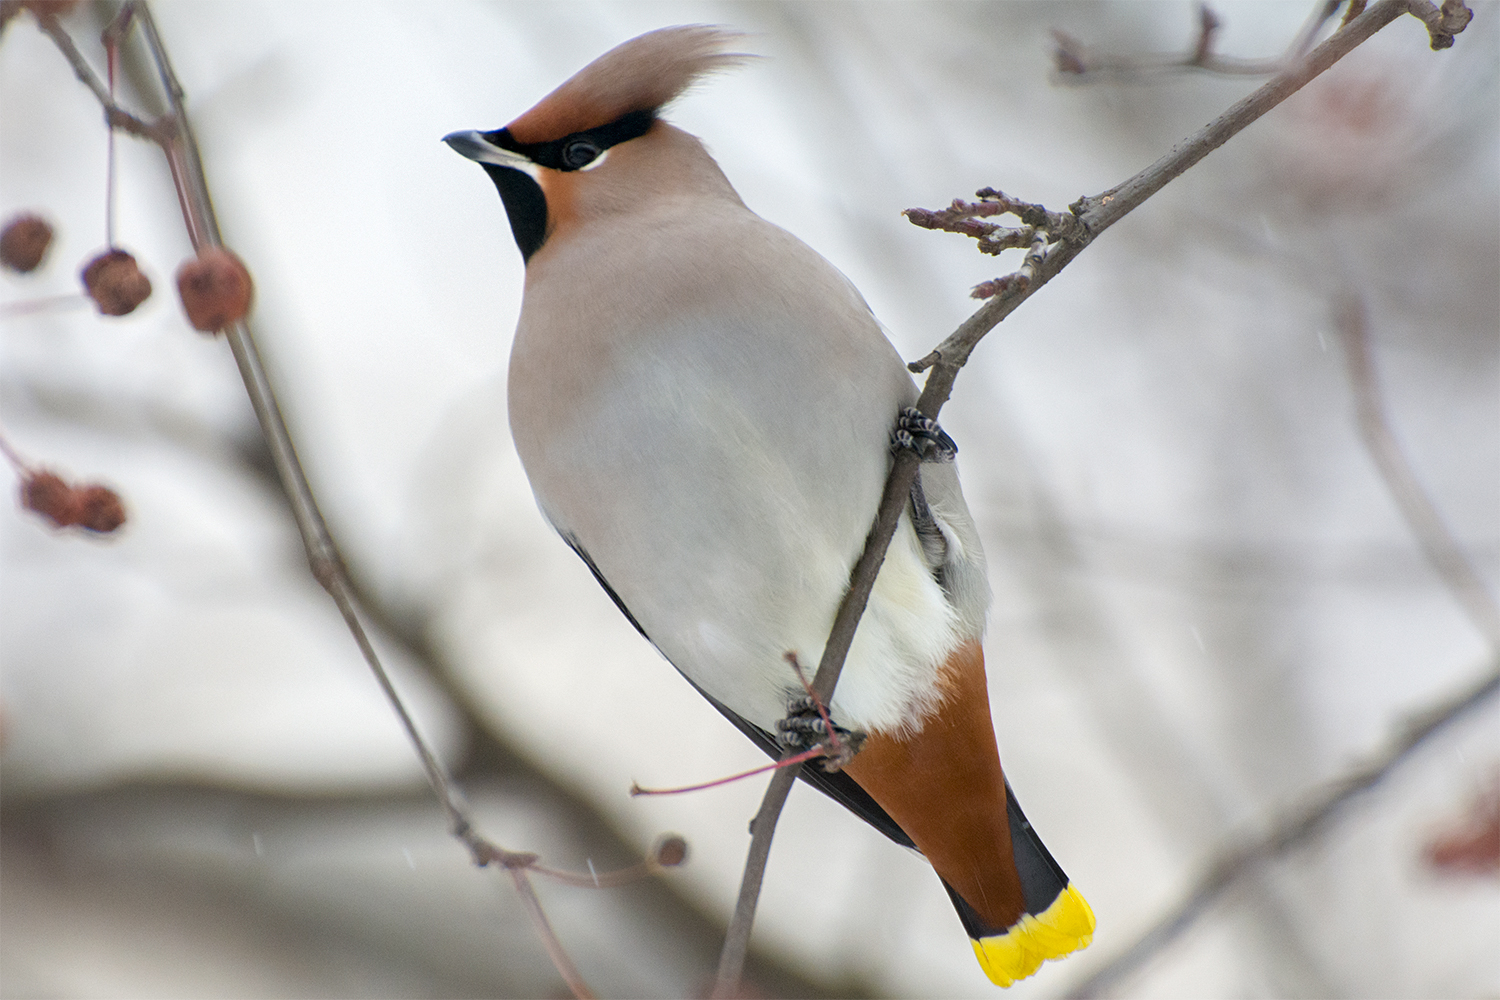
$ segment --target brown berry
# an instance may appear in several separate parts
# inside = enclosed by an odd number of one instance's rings
[[[96,483],[76,488],[51,471],[39,470],[24,475],[21,485],[21,501],[23,507],[41,514],[59,528],[78,526],[96,533],[111,533],[126,522],[126,514],[122,501],[112,489]]]
[[[239,258],[222,247],[208,247],[182,265],[177,274],[178,291],[190,324],[197,330],[210,333],[221,330],[244,317],[248,312],[252,296],[252,282],[248,270]]]
[[[75,490],[59,476],[49,471],[41,470],[25,476],[21,483],[20,497],[23,508],[37,512],[58,527],[66,527],[77,523],[78,497]]]
[[[112,490],[102,485],[92,484],[74,491],[78,497],[75,523],[87,530],[99,533],[112,533],[126,522],[126,513],[120,497]]]
[[[85,267],[81,276],[86,289],[103,315],[120,316],[128,314],[148,298],[151,292],[151,283],[140,270],[133,256],[123,250],[111,249],[96,257]]]
[[[21,273],[31,272],[40,265],[53,239],[53,227],[38,215],[26,213],[12,218],[0,232],[0,261],[5,267]]]
[[[656,846],[656,860],[662,867],[674,867],[680,865],[686,860],[688,852],[688,846],[685,839],[677,835],[667,835],[660,839]]]

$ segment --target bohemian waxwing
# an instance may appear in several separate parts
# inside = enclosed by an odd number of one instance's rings
[[[851,282],[807,245],[748,210],[700,141],[659,118],[662,108],[702,76],[745,58],[723,50],[737,36],[711,27],[686,25],[643,34],[598,58],[502,130],[447,135],[453,149],[479,162],[497,187],[526,267],[523,302],[509,369],[509,414],[514,441],[542,512],[641,633],[728,719],[771,755],[817,729],[788,655],[815,666],[876,510],[891,460],[892,426],[918,395],[905,366]],[[859,627],[829,711],[859,750],[840,770],[804,767],[803,777],[897,842],[921,850],[942,879],[986,973],[1001,987],[1090,942],[1094,916],[1022,815],[1003,778],[989,708],[981,642],[990,594],[980,542],[960,489],[947,436],[933,430],[939,460],[925,462]]]

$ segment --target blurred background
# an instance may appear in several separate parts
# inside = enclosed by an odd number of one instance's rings
[[[643,642],[536,512],[505,427],[504,372],[523,271],[492,184],[438,140],[453,129],[499,128],[605,49],[656,26],[699,21],[742,28],[759,60],[692,91],[668,116],[706,141],[751,208],[810,242],[860,287],[905,358],[921,357],[973,310],[969,287],[1018,266],[900,217],[991,185],[1055,209],[1124,180],[1255,86],[1257,80],[1193,73],[1065,87],[1052,78],[1052,28],[1113,54],[1180,51],[1193,41],[1193,3],[158,3],[151,5],[186,92],[226,240],[256,275],[253,325],[309,473],[399,684],[495,841],[571,870],[628,865],[664,830],[687,837],[690,861],[664,879],[606,892],[539,883],[550,920],[590,984],[604,996],[702,996],[710,982],[764,779],[682,797],[630,799],[629,787],[707,781],[764,760]],[[1495,653],[1430,566],[1360,438],[1334,311],[1360,300],[1396,440],[1492,594],[1500,555],[1500,10],[1486,1],[1452,50],[1435,54],[1416,19],[1400,20],[1118,225],[982,343],[945,410],[997,592],[986,645],[1000,751],[1025,810],[1099,917],[1093,947],[1012,988],[1017,998],[1067,995],[1169,910],[1216,856],[1401,734],[1402,721],[1494,670]],[[27,13],[0,40],[0,216],[40,212],[58,234],[38,272],[0,277],[0,422],[26,460],[120,492],[130,521],[107,538],[55,530],[14,503],[0,513],[0,994],[10,997],[566,996],[504,875],[472,871],[334,608],[312,580],[226,345],[187,327],[172,282],[190,248],[158,148],[118,136],[116,242],[137,256],[156,293],[129,317],[102,318],[81,298],[30,311],[22,303],[78,292],[77,272],[105,243],[106,135],[98,105]],[[1241,880],[1182,936],[1110,990],[1139,997],[1500,996],[1500,879],[1431,860],[1500,782],[1500,712],[1493,698],[1443,731],[1321,834]],[[808,788],[796,789],[782,818],[762,900],[747,990],[763,996],[994,996],[931,869]],[[1312,3],[1218,3],[1222,53],[1274,57],[1298,33]],[[102,75],[100,32],[115,6],[80,4],[62,22]],[[131,54],[120,71],[123,102],[153,114],[146,65]]]

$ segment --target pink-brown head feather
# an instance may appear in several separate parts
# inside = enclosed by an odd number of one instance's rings
[[[655,110],[667,104],[706,74],[731,67],[753,57],[722,51],[741,36],[735,32],[708,25],[688,25],[660,29],[631,39],[600,56],[507,126],[511,135],[519,142],[527,144],[552,141],[580,131],[607,124],[632,111]]]

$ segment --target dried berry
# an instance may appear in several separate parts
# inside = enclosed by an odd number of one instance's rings
[[[42,469],[25,474],[21,484],[21,503],[24,508],[37,512],[60,528],[76,526],[101,534],[113,532],[126,522],[126,514],[122,501],[114,491],[102,485],[93,484],[77,487],[71,485],[54,473]]]
[[[197,330],[211,333],[222,329],[243,318],[248,312],[252,296],[252,282],[248,270],[238,257],[221,247],[207,247],[198,256],[184,263],[176,274],[179,294],[190,323]]]
[[[87,291],[103,315],[119,316],[128,314],[148,298],[151,292],[151,283],[140,270],[133,256],[123,250],[111,249],[93,259],[84,269],[81,276]]]
[[[682,837],[675,835],[669,835],[662,838],[656,846],[656,857],[658,864],[664,867],[674,867],[683,863],[686,859],[688,851],[687,842]]]
[[[0,262],[6,267],[21,273],[27,273],[34,270],[40,265],[53,238],[53,227],[39,216],[27,213],[16,216],[8,222],[0,233]]]
[[[65,527],[76,523],[76,499],[74,491],[62,478],[49,471],[37,471],[26,476],[21,483],[21,503],[24,508],[37,512],[58,527]]]
[[[124,506],[119,496],[113,490],[101,485],[93,484],[74,490],[78,498],[76,524],[90,531],[101,533],[113,532],[125,523],[126,517]]]

